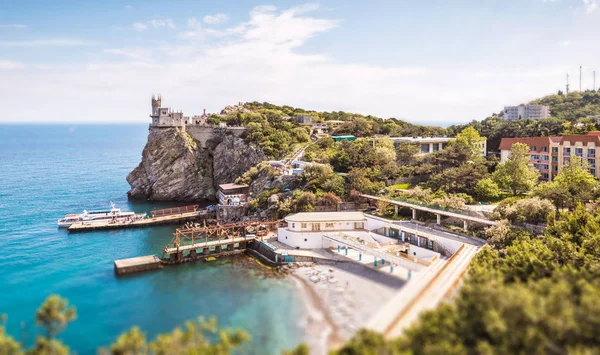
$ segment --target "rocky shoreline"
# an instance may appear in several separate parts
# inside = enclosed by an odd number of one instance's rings
[[[267,158],[261,150],[248,143],[243,139],[223,132],[212,136],[207,139],[200,137],[196,138],[188,133],[174,127],[172,128],[150,128],[147,143],[143,150],[141,163],[127,175],[127,180],[131,187],[127,194],[130,199],[137,199],[163,201],[190,201],[215,200],[215,195],[219,184],[231,183],[249,169]]]

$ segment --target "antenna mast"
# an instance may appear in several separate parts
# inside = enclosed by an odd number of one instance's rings
[[[580,66],[580,71],[579,90],[581,93],[582,89],[582,66]]]
[[[593,90],[591,91],[596,91],[596,72],[594,69],[593,74]]]
[[[568,96],[569,90],[569,75],[567,72],[566,77],[567,80],[566,85],[566,93]]]

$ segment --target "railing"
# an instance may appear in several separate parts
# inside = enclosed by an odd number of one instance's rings
[[[470,211],[457,209],[453,208],[443,207],[436,205],[434,205],[416,201],[397,198],[392,197],[390,200],[407,203],[407,204],[411,204],[417,206],[424,207],[441,211],[449,212],[474,217],[480,217],[474,213],[470,213]]]

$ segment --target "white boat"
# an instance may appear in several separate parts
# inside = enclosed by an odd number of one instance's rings
[[[82,214],[68,214],[63,218],[58,220],[58,227],[68,227],[76,223],[94,223],[116,221],[123,221],[129,219],[134,219],[144,218],[146,214],[137,214],[134,212],[122,212],[119,208],[115,208],[115,204],[111,202],[111,210],[89,211],[84,210]]]

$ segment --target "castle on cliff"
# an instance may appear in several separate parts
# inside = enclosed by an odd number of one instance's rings
[[[152,113],[149,115],[152,121],[150,126],[160,128],[177,127],[184,130],[187,125],[191,125],[204,126],[208,125],[208,116],[205,109],[202,115],[186,116],[180,111],[174,111],[167,107],[162,107],[162,99],[160,95],[153,95],[151,99]]]

